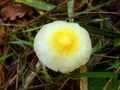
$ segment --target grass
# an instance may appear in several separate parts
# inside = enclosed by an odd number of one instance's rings
[[[111,17],[115,15],[114,13],[112,14],[101,12],[101,10],[112,3],[113,3],[118,0],[115,0],[107,1],[104,3],[98,3],[93,0],[96,4],[91,6],[91,2],[89,1],[83,3],[79,9],[79,10],[74,11],[72,10],[76,8],[72,6],[75,3],[74,0],[70,0],[69,2],[65,1],[60,3],[59,5],[55,5],[55,1],[52,1],[52,3],[48,0],[47,6],[46,8],[42,7],[44,11],[44,13],[40,16],[35,17],[34,15],[28,18],[25,17],[21,19],[18,19],[14,21],[6,22],[2,21],[0,24],[1,29],[0,33],[0,72],[1,70],[0,77],[0,89],[3,90],[79,90],[80,88],[80,78],[84,77],[83,82],[84,80],[86,84],[89,84],[85,87],[89,90],[117,90],[120,86],[119,75],[120,63],[120,39],[120,33],[119,27],[120,21],[119,19],[115,20],[113,19],[115,18],[110,18],[106,15],[112,16]],[[33,49],[33,46],[34,38],[36,34],[41,27],[43,25],[50,22],[54,21],[55,20],[64,20],[78,23],[82,26],[87,29],[90,34],[90,36],[92,40],[93,49],[93,53],[89,61],[85,66],[88,68],[87,72],[81,72],[81,74],[79,69],[78,69],[73,72],[66,74],[62,74],[58,72],[51,71],[50,69],[46,68],[39,62],[37,57]],[[63,10],[63,6],[66,2],[67,4],[66,10],[68,10],[68,12]],[[53,5],[51,9],[47,8],[49,5]],[[62,8],[61,10],[57,9],[61,7]],[[23,24],[24,22],[24,28],[23,26],[22,22]],[[112,19],[113,25],[111,22]]]

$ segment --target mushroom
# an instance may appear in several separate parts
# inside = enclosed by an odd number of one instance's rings
[[[46,66],[52,70],[58,72],[58,71],[62,73],[66,73],[71,72],[78,68],[82,65],[86,64],[90,57],[92,52],[92,47],[90,38],[88,32],[78,24],[77,23],[73,23],[62,21],[54,21],[54,22],[44,25],[39,31],[35,37],[34,42],[34,50],[36,53],[39,59],[42,63],[42,64]]]

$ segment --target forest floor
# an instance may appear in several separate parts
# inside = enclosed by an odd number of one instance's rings
[[[120,79],[119,75],[120,69],[120,0],[35,0],[37,1],[31,0],[0,0],[0,90],[120,90]],[[33,46],[34,38],[36,34],[40,29],[43,25],[57,20],[72,21],[79,24],[87,30],[90,34],[91,40],[92,42],[93,52],[88,63],[82,69],[84,73],[82,77],[81,74],[80,69],[78,69],[68,75],[53,71],[47,68],[46,69],[47,72],[44,72],[42,64],[40,63],[34,51]],[[40,3],[44,1],[46,3]]]

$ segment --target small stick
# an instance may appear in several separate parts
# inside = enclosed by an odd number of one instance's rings
[[[114,78],[110,78],[106,83],[103,88],[102,90],[107,90],[108,85],[110,84],[113,79]],[[115,73],[118,73],[120,69],[120,65],[115,71]],[[119,89],[118,88],[118,90],[119,90]]]
[[[35,72],[31,72],[27,78],[26,77],[25,84],[25,88],[27,88],[30,83],[35,77],[36,76]],[[41,64],[39,60],[36,64],[36,73],[38,73],[38,72],[41,68]]]
[[[82,78],[84,77],[80,78],[80,90],[88,90],[88,79],[86,78]],[[84,65],[80,67],[80,72],[87,72],[87,67]]]
[[[115,59],[119,59],[120,57],[118,56],[109,56],[97,54],[92,54],[95,56],[102,57]]]

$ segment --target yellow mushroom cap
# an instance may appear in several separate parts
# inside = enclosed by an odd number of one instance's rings
[[[90,38],[88,32],[78,24],[77,23],[73,23],[62,21],[54,21],[54,22],[44,25],[40,30],[35,37],[34,42],[34,49],[40,61],[46,66],[54,71],[58,71],[64,73],[72,72],[73,71],[78,68],[82,65],[86,64],[89,59],[90,56],[92,52],[92,47]]]

